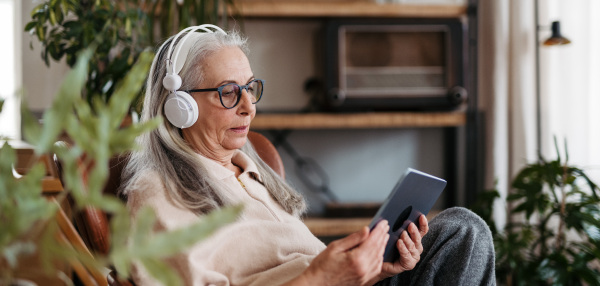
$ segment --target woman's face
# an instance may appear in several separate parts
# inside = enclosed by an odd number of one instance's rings
[[[221,104],[218,91],[200,92],[190,93],[198,105],[199,117],[195,124],[188,128],[182,130],[184,139],[198,152],[206,157],[216,160],[224,159],[232,154],[234,150],[241,148],[246,142],[250,124],[256,113],[255,105],[246,90],[242,90],[241,100],[234,108],[227,109]],[[205,79],[201,86],[192,87],[196,89],[217,88],[228,83],[235,83],[241,86],[253,80],[254,76],[246,56],[238,47],[227,47],[206,58],[203,63]]]

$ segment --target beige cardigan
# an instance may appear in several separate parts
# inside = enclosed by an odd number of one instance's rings
[[[299,218],[286,213],[279,204],[275,202],[261,183],[261,177],[254,162],[241,151],[237,151],[232,158],[233,163],[245,170],[237,179],[233,172],[216,162],[201,156],[200,159],[207,168],[211,176],[223,183],[223,193],[227,204],[244,203],[244,209],[240,218],[235,222],[222,228],[205,240],[199,242],[190,250],[167,261],[178,271],[187,285],[279,285],[292,279],[305,270],[315,256],[325,248],[324,244],[312,234]],[[158,216],[157,229],[161,230],[178,228],[200,220],[201,218],[171,200],[159,176],[155,173],[150,171],[141,175],[128,189],[128,206],[132,211],[133,216],[143,206],[151,206]],[[157,285],[141,267],[137,267],[132,276],[137,285]]]

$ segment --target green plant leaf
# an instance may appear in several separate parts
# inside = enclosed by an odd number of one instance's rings
[[[126,216],[119,217],[117,222],[113,223],[113,227],[129,227],[128,229],[113,229],[113,232],[124,232],[129,233],[129,243],[124,244],[127,236],[119,235],[116,239],[110,259],[119,273],[129,273],[129,267],[136,261],[140,262],[145,265],[147,260],[155,260],[161,258],[166,258],[182,251],[188,248],[199,241],[204,239],[221,227],[237,219],[242,208],[241,206],[234,206],[214,211],[207,215],[203,216],[199,222],[186,227],[166,232],[154,233],[155,215],[151,208],[144,208],[139,211],[133,224],[129,226]],[[163,273],[162,272],[150,272],[151,275],[160,280],[165,278],[155,276],[155,273]],[[159,264],[153,264],[152,267],[159,267]]]
[[[31,16],[32,18],[36,18],[39,14],[41,14],[45,13],[45,9],[46,3],[42,3],[34,7],[34,8],[31,12]]]
[[[594,216],[587,214],[579,214],[578,217],[581,217],[582,222],[581,223],[581,227],[589,239],[593,240],[594,241],[600,242],[600,223],[599,219],[595,216]]]
[[[576,168],[569,168],[569,172],[573,174],[575,177],[583,179],[587,185],[592,194],[596,199],[600,199],[600,197],[598,193],[600,189],[597,184],[592,181],[583,170]]]
[[[56,210],[56,206],[51,203],[41,195],[41,185],[42,179],[45,175],[45,168],[41,163],[37,163],[19,178],[13,177],[13,166],[17,161],[16,151],[7,143],[4,143],[0,151],[0,230],[0,253],[8,262],[10,267],[16,266],[20,255],[29,253],[31,249],[29,245],[31,242],[27,238],[23,239],[24,234],[30,232],[38,221],[48,218]]]
[[[52,107],[45,113],[43,118],[45,127],[37,140],[28,140],[31,142],[36,142],[36,154],[42,154],[48,151],[53,144],[59,134],[64,127],[64,116],[73,112],[72,105],[64,103],[72,102],[81,97],[81,91],[85,81],[89,59],[92,55],[93,49],[87,49],[79,56],[79,60],[73,70],[69,71],[60,87],[57,97],[53,102]]]
[[[541,155],[538,162],[525,166],[515,177],[511,185],[512,189],[506,200],[513,203],[513,207],[508,211],[512,221],[506,225],[504,231],[494,234],[494,239],[497,261],[497,276],[501,282],[510,281],[514,285],[599,285],[600,273],[597,268],[589,267],[600,259],[600,201],[597,194],[598,186],[589,179],[583,170],[567,165],[569,158],[565,142],[565,158],[563,163],[556,144],[557,160],[546,161]],[[566,235],[559,245],[556,240],[558,232],[562,233],[566,230],[575,231],[579,236],[574,243],[572,237]],[[557,218],[563,220],[565,229],[558,228],[559,223],[550,223]],[[564,199],[565,211],[560,210]],[[521,213],[525,214],[524,219]]]
[[[133,259],[121,258],[121,254],[125,255],[123,249],[129,246],[127,244],[131,228],[131,220],[129,212],[127,209],[122,209],[121,211],[113,212],[113,216],[110,223],[111,231],[111,255],[108,257],[119,274],[125,277],[129,277],[129,269]]]
[[[120,82],[108,103],[113,117],[121,120],[111,122],[111,127],[115,128],[119,126],[123,118],[129,109],[129,104],[132,102],[144,83],[154,56],[152,52],[147,51],[140,54],[138,61],[132,68],[130,73],[128,73],[124,80]]]
[[[58,23],[56,17],[55,12],[54,14],[54,10],[49,10],[49,16],[50,24],[52,25],[56,25]]]
[[[37,23],[36,21],[31,21],[27,23],[24,29],[25,32],[30,32],[36,27]]]
[[[140,261],[147,271],[154,277],[164,285],[183,285],[183,284],[177,273],[176,273],[164,263],[158,260],[152,259],[141,259]]]
[[[187,248],[193,244],[206,238],[222,226],[232,222],[237,219],[242,209],[241,205],[234,207],[229,207],[221,210],[215,211],[207,215],[197,224],[184,228],[175,230],[168,233],[162,233],[156,234],[146,247],[143,249],[139,249],[141,254],[154,256],[154,254],[159,253],[169,255],[179,252]],[[177,243],[173,242],[173,239],[177,239]]]
[[[2,253],[4,258],[7,262],[10,268],[16,268],[18,265],[19,256],[24,255],[29,255],[35,253],[36,247],[34,242],[28,241],[17,241],[11,244],[10,244],[2,249]]]

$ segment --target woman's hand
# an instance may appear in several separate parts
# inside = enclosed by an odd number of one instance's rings
[[[383,279],[400,273],[405,271],[412,270],[420,260],[420,256],[423,251],[423,246],[421,242],[422,237],[429,231],[427,218],[423,215],[420,216],[419,221],[420,230],[414,223],[410,224],[407,230],[403,231],[397,242],[397,246],[400,256],[398,260],[393,263],[385,262],[383,265],[382,272],[380,278]]]
[[[383,263],[382,258],[389,236],[388,232],[389,228],[387,221],[382,221],[370,232],[366,226],[358,232],[352,234],[347,237],[331,242],[325,250],[317,256],[305,271],[299,278],[303,283],[298,284],[311,285],[368,285],[376,281],[380,275]]]

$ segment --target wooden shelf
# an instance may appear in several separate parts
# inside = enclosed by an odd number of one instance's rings
[[[261,113],[257,114],[251,125],[251,130],[270,129],[330,129],[375,128],[398,128],[421,127],[452,127],[461,126],[466,123],[466,114],[463,112],[373,112],[368,113],[323,113],[289,114]]]
[[[332,218],[312,217],[303,219],[305,224],[313,234],[318,237],[339,236],[345,236],[358,231],[363,227],[369,225],[372,219],[371,217],[359,218]],[[440,210],[431,210],[427,216],[428,221],[430,221],[442,211]]]
[[[426,17],[445,18],[455,18],[460,17],[466,14],[467,5],[457,5],[447,4],[443,5],[427,4],[409,4],[387,3],[378,3],[374,0],[310,0],[306,1],[298,0],[241,0],[236,3],[237,12],[245,17],[409,17],[422,18]]]
[[[363,226],[368,226],[372,218],[306,218],[304,221],[305,224],[314,235],[319,237],[328,236],[345,236],[360,230]]]

